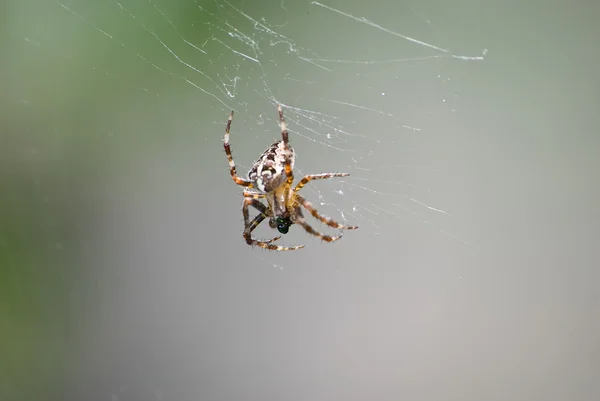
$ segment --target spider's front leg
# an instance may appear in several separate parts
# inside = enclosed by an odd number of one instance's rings
[[[268,209],[257,199],[259,199],[265,196],[259,193],[244,192],[243,214],[245,227],[243,235],[246,241],[250,245],[258,245],[258,242],[262,242],[267,244],[275,241],[281,238],[281,235],[270,240],[264,241],[255,240],[251,238],[251,235],[254,230],[269,214]],[[259,213],[250,223],[249,219],[249,212],[248,208],[249,204],[259,211]]]
[[[234,182],[238,185],[249,188],[253,188],[254,186],[253,182],[245,180],[239,177],[236,172],[236,168],[234,160],[232,155],[229,141],[230,133],[230,129],[234,113],[234,111],[232,110],[228,119],[225,131],[224,140],[224,149],[227,156],[230,168],[230,173]]]
[[[261,212],[250,222],[249,226],[245,225],[245,232],[247,231],[248,234],[251,234],[256,227],[267,217],[268,211],[266,207],[260,202],[256,202],[253,206]],[[243,195],[248,198],[257,199],[265,198],[266,194],[244,191]],[[264,242],[271,243],[281,238],[281,236],[279,236]]]
[[[249,237],[251,241],[255,241],[255,240],[251,238],[251,234],[256,227],[267,217],[265,214],[261,213],[254,217],[254,219],[250,222],[249,227],[245,228],[244,233],[244,237],[246,241],[247,243]],[[266,241],[262,241],[268,244],[276,241],[282,237],[278,236]],[[248,245],[252,245],[251,243]]]
[[[304,247],[304,245],[291,247],[278,246],[272,243],[282,237],[279,236],[267,241],[255,240],[252,236],[252,232],[270,213],[266,207],[256,198],[247,195],[247,193],[244,193],[244,201],[242,210],[244,219],[245,229],[244,228],[243,236],[247,244],[253,246],[258,246],[264,249],[280,251],[286,250],[296,250]],[[251,205],[261,213],[250,222],[248,206]],[[262,195],[261,193],[256,195]]]
[[[334,242],[342,238],[343,234],[341,233],[337,236],[332,236],[324,234],[316,230],[309,225],[306,221],[301,210],[300,206],[296,206],[295,211],[295,223],[300,225],[304,228],[306,232],[319,238],[324,241],[329,242]]]
[[[334,220],[320,215],[310,202],[305,199],[300,195],[296,195],[298,202],[306,209],[312,214],[312,216],[319,220],[323,223],[331,227],[341,229],[353,230],[358,228],[358,226],[352,225],[344,225],[339,223]]]

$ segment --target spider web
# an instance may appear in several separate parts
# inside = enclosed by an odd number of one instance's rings
[[[236,284],[250,261],[254,269],[249,280],[278,279],[272,268],[304,267],[312,263],[336,267],[359,252],[373,252],[389,263],[407,238],[424,238],[425,247],[472,248],[475,241],[463,219],[470,207],[458,193],[463,183],[455,161],[469,144],[459,140],[461,104],[460,92],[485,63],[486,50],[465,45],[472,34],[459,35],[454,27],[452,4],[395,4],[393,13],[384,2],[267,1],[133,0],[104,1],[60,0],[45,3],[33,0],[8,3],[4,9],[3,66],[9,78],[3,91],[5,133],[3,160],[18,179],[18,191],[31,184],[30,202],[23,206],[14,188],[4,184],[6,209],[18,216],[30,216],[31,224],[15,223],[19,230],[31,229],[35,243],[22,245],[25,256],[33,247],[42,248],[40,268],[27,276],[36,291],[57,288],[66,301],[42,304],[57,305],[51,316],[66,319],[63,305],[80,309],[67,312],[86,317],[78,325],[83,338],[95,342],[104,328],[111,326],[110,342],[138,349],[140,337],[151,342],[154,333],[166,333],[165,327],[146,328],[156,321],[154,312],[167,322],[188,299],[172,302],[167,296],[200,296],[189,300],[190,306],[211,298],[214,283]],[[230,139],[239,174],[244,174],[267,146],[280,138],[275,105],[282,103],[296,157],[295,179],[309,173],[347,172],[349,177],[308,183],[301,192],[324,215],[359,228],[334,245],[323,244],[296,226],[278,244],[307,246],[293,255],[249,248],[242,240],[241,196],[230,178],[221,140],[230,110],[236,110]],[[120,370],[103,354],[104,345],[84,342],[74,353],[69,342],[59,354],[98,358],[89,365],[107,368],[113,400],[131,395],[128,387],[114,388]],[[151,372],[142,370],[136,382],[151,391],[141,399],[158,399]],[[16,350],[47,355],[44,341],[31,341]],[[257,238],[274,237],[266,221],[255,232]],[[0,398],[22,398],[17,387],[0,386],[15,394],[0,393]],[[88,276],[63,292],[60,286],[81,274]],[[333,236],[335,231],[311,219],[311,226]],[[81,372],[93,382],[103,373]],[[63,338],[56,323],[48,335]],[[54,358],[47,358],[50,373],[55,371]],[[49,259],[62,269],[47,269]],[[200,280],[183,279],[202,272]],[[11,338],[22,339],[17,330]]]
[[[464,80],[466,66],[484,61],[486,50],[453,51],[456,44],[444,37],[443,29],[427,15],[440,15],[440,10],[404,6],[401,15],[388,16],[385,9],[364,6],[338,7],[322,2],[261,2],[260,6],[223,0],[211,2],[126,1],[100,2],[91,6],[86,1],[59,1],[46,5],[48,11],[64,24],[64,36],[51,36],[44,26],[13,33],[15,37],[37,51],[78,69],[86,80],[121,86],[120,93],[136,98],[139,106],[176,109],[165,118],[188,118],[184,134],[171,133],[172,142],[161,143],[162,154],[179,154],[173,147],[194,148],[211,166],[202,166],[229,186],[226,164],[219,143],[229,109],[237,111],[232,130],[232,145],[239,172],[244,173],[267,145],[278,138],[275,104],[283,104],[294,148],[298,154],[296,175],[343,170],[351,177],[309,184],[303,191],[325,216],[361,226],[359,233],[370,236],[391,235],[398,224],[423,228],[465,247],[473,241],[462,229],[460,216],[455,214],[456,206],[439,195],[447,189],[443,167],[435,155],[449,139],[443,129],[452,125],[453,115],[461,110],[454,74]],[[235,217],[226,219],[226,228],[238,234],[241,217],[235,205]],[[285,239],[288,245],[307,241],[306,234],[297,230]],[[270,256],[258,252],[253,256],[278,267],[282,265]],[[265,237],[273,234],[264,223],[255,233]],[[108,136],[121,134],[105,129]],[[144,131],[143,124],[132,130]],[[31,100],[25,96],[21,101],[26,104]],[[84,32],[78,39],[74,32]]]
[[[2,60],[0,168],[0,336],[0,400],[72,399],[210,400],[214,399],[311,400],[486,399],[492,390],[497,399],[551,399],[553,394],[597,394],[597,319],[589,319],[597,302],[598,166],[595,112],[597,102],[597,6],[486,3],[448,1],[220,0],[17,0],[0,5]],[[247,246],[242,239],[241,189],[231,181],[222,141],[228,114],[235,109],[230,142],[240,174],[244,174],[267,146],[280,138],[275,104],[282,103],[296,154],[295,181],[307,173],[346,172],[349,177],[308,183],[301,192],[325,216],[359,227],[334,244],[322,243],[295,225],[278,244],[307,246],[295,252],[270,252]],[[265,221],[255,232],[258,239],[276,236]],[[338,232],[307,216],[312,227],[333,236]]]

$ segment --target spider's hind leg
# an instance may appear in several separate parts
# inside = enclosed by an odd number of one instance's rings
[[[234,113],[233,109],[229,116],[225,131],[224,140],[224,149],[228,159],[230,169],[230,173],[233,179],[236,184],[244,187],[253,188],[254,184],[250,181],[245,180],[237,175],[235,163],[232,155],[229,141],[230,135],[230,129]]]
[[[288,133],[284,115],[280,104],[278,104],[278,112],[282,139],[286,153],[285,162],[285,172],[287,179],[287,184],[292,185],[294,178],[292,169],[291,164],[291,159],[292,155],[289,146],[289,135]]]

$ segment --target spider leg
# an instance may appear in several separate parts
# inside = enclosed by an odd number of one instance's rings
[[[245,180],[239,177],[236,172],[236,168],[234,160],[232,155],[229,141],[230,133],[230,127],[233,119],[234,111],[232,110],[229,116],[225,131],[224,140],[224,149],[228,159],[230,169],[230,173],[233,179],[236,184],[244,187],[253,188],[254,184],[250,181]]]
[[[313,180],[324,179],[328,179],[336,177],[345,177],[351,175],[348,173],[324,173],[320,174],[313,174],[305,176],[296,186],[294,189],[294,192],[298,192],[300,190],[309,182]]]
[[[290,160],[291,153],[288,145],[289,141],[289,137],[284,116],[283,115],[282,109],[280,104],[278,104],[278,110],[282,139],[286,152],[285,168],[285,172],[287,179],[287,184],[292,185],[294,178]]]
[[[256,216],[255,217],[250,223],[248,228],[247,229],[250,234],[267,216],[265,214],[261,213]],[[263,242],[267,243],[271,243],[276,241],[282,237],[278,236],[274,238]]]
[[[312,205],[312,204],[300,195],[296,195],[299,203],[312,214],[312,216],[319,220],[323,223],[331,227],[335,228],[352,230],[358,228],[358,226],[350,225],[343,225],[338,223],[334,220],[320,215],[317,211]]]
[[[247,228],[250,234],[267,216],[268,212],[266,207],[260,202],[256,202],[254,205],[255,208],[259,209],[260,213],[250,222],[250,226]],[[243,196],[246,198],[257,199],[266,198],[267,194],[247,191],[243,191]],[[271,243],[277,240],[282,237],[279,236],[265,242]]]
[[[269,213],[266,207],[260,202],[254,198],[246,195],[255,195],[244,192],[245,199],[244,200],[243,212],[245,227],[244,234],[244,238],[248,239],[247,235],[250,236],[253,230],[267,217]],[[252,206],[260,212],[249,224],[249,216],[248,205]],[[262,242],[269,243],[278,240],[282,236],[278,236],[270,240]],[[261,194],[255,194],[258,195],[263,195]]]
[[[243,210],[242,210],[244,219],[245,229],[244,228],[243,236],[247,244],[253,246],[258,246],[264,249],[279,251],[286,251],[299,249],[304,247],[304,245],[290,247],[286,247],[273,244],[272,243],[282,237],[279,236],[267,241],[262,241],[254,239],[251,234],[254,229],[266,218],[269,213],[268,209],[259,201],[251,197],[244,197]],[[257,209],[261,213],[251,221],[249,221],[249,213],[248,206],[251,205]]]
[[[337,236],[331,236],[323,234],[313,228],[307,223],[299,206],[297,206],[295,210],[296,212],[296,218],[295,223],[300,224],[304,228],[306,232],[315,236],[327,242],[334,242],[342,238],[343,234],[341,233]]]

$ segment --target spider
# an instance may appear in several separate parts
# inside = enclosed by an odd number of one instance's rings
[[[303,214],[302,207],[308,211],[314,217],[323,223],[334,228],[352,230],[359,226],[342,225],[332,219],[320,215],[310,202],[297,193],[311,180],[327,179],[335,177],[347,177],[349,173],[324,173],[307,175],[293,188],[294,179],[293,170],[295,159],[295,152],[289,145],[288,133],[281,106],[278,105],[279,122],[282,136],[282,140],[274,143],[265,150],[249,171],[246,179],[239,177],[236,172],[236,168],[229,142],[230,130],[234,112],[230,113],[226,126],[224,138],[224,149],[228,159],[231,177],[236,184],[245,188],[243,192],[244,199],[242,210],[244,221],[243,237],[248,245],[255,246],[274,251],[286,251],[295,250],[305,247],[301,245],[287,247],[274,244],[281,236],[264,241],[252,238],[252,232],[265,218],[269,217],[269,226],[283,234],[288,233],[290,226],[294,224],[300,224],[305,231],[327,242],[334,242],[342,237],[342,233],[336,236],[331,236],[323,234],[313,228],[307,223]],[[259,214],[250,221],[249,205],[258,210]],[[268,201],[266,206],[259,200],[264,198]]]

